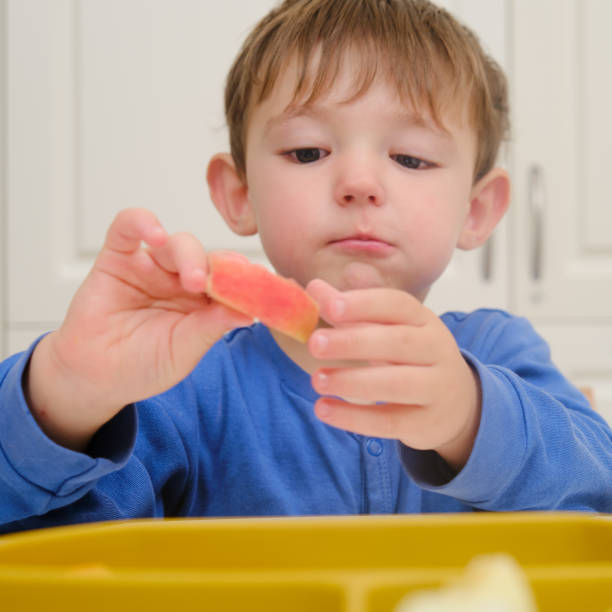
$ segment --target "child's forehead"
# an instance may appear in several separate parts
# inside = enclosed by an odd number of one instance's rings
[[[275,128],[288,127],[301,120],[323,123],[332,121],[352,106],[359,107],[361,100],[369,94],[373,86],[358,96],[345,97],[340,95],[335,95],[331,92],[306,101],[298,99],[285,104],[287,98],[280,98],[275,101],[272,93],[270,103],[264,111],[265,121],[264,129],[268,131]],[[446,115],[442,115],[439,125],[427,110],[422,108],[415,108],[408,102],[404,103],[397,97],[390,96],[369,115],[369,120],[380,124],[381,128],[391,125],[398,127],[421,128],[447,135],[451,132],[457,121],[451,120]]]
[[[255,106],[265,104],[272,115],[268,120],[274,123],[280,123],[296,117],[318,115],[324,107],[348,105],[359,100],[374,88],[384,88],[387,94],[386,103],[399,122],[408,123],[425,127],[433,127],[442,132],[448,132],[450,125],[464,125],[467,121],[467,95],[450,95],[450,87],[435,91],[424,91],[416,86],[412,87],[408,77],[399,84],[390,68],[380,61],[376,63],[378,70],[374,72],[365,67],[359,54],[349,50],[339,57],[332,71],[324,65],[318,53],[304,67],[297,56],[290,58],[278,72],[275,82],[269,87],[267,96]]]

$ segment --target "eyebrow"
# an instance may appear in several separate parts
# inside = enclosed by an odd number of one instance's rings
[[[283,112],[268,119],[265,124],[264,129],[267,132],[272,129],[290,121],[291,120],[303,116],[316,118],[323,114],[311,105],[289,105]]]
[[[424,128],[447,138],[452,138],[452,133],[441,123],[436,122],[433,118],[428,118],[421,114],[409,112],[405,112],[398,115],[399,123],[406,125],[409,127],[417,127]]]
[[[302,105],[296,104],[290,104],[283,112],[268,119],[264,127],[266,133],[271,130],[299,117],[308,117],[316,119],[321,118],[325,113],[320,106],[315,103]],[[407,111],[403,112],[399,112],[393,120],[405,127],[409,128],[413,127],[426,129],[445,139],[454,140],[451,131],[447,129],[444,125],[439,124],[432,119],[426,118],[421,114]]]

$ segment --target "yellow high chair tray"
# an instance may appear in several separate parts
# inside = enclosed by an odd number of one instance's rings
[[[612,609],[612,517],[569,513],[452,514],[448,515],[277,518],[136,520],[64,527],[0,536],[0,609],[7,610],[85,611],[190,611],[194,610],[266,612],[393,612],[406,594],[443,585],[462,573],[471,558],[492,553],[506,553],[520,564],[540,611],[605,612]]]

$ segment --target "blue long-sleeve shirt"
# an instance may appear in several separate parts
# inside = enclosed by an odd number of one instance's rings
[[[31,415],[23,395],[22,378],[31,350],[0,363],[0,532],[61,524],[135,517],[186,516],[228,516],[447,512],[482,510],[566,509],[612,512],[612,433],[605,421],[592,410],[584,397],[563,377],[550,360],[548,347],[525,320],[497,310],[480,310],[469,314],[449,313],[442,316],[466,358],[478,374],[482,390],[482,417],[474,448],[466,465],[456,476],[435,452],[409,449],[397,441],[361,436],[328,426],[314,416],[313,405],[317,397],[308,375],[285,355],[262,324],[236,330],[218,342],[183,381],[165,393],[127,407],[98,432],[84,455],[58,446],[44,435]]]

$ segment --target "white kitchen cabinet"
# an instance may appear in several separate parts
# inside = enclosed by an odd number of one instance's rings
[[[229,0],[223,3],[187,0],[0,0],[6,36],[3,101],[6,116],[2,231],[3,257],[0,344],[5,355],[24,348],[34,337],[59,323],[77,286],[89,269],[114,213],[129,205],[153,209],[170,231],[193,231],[207,248],[232,248],[263,261],[257,238],[236,237],[224,225],[210,201],[205,183],[206,163],[212,153],[227,149],[222,108],[223,79],[244,35],[275,0]],[[609,80],[612,51],[604,26],[610,22],[612,3],[604,0],[447,0],[440,2],[474,28],[484,44],[510,75],[514,110],[514,138],[501,159],[515,177],[511,211],[485,249],[459,253],[427,301],[434,310],[503,307],[530,317],[550,341],[557,360],[577,382],[595,387],[600,405],[612,415],[612,257],[611,188],[603,178],[610,163],[611,122],[605,111],[612,103]],[[538,168],[541,187],[529,190],[530,169]],[[543,223],[538,242],[535,232],[537,214]]]
[[[8,250],[6,246],[7,224],[7,205],[5,197],[6,191],[6,68],[7,64],[5,44],[0,46],[0,360],[5,354],[5,341],[8,321],[7,312],[7,304],[8,300],[6,275]],[[6,39],[6,25],[4,0],[0,0],[0,39]]]
[[[516,302],[519,308],[532,317],[573,321],[612,321],[612,186],[610,179],[612,123],[612,39],[609,28],[612,18],[612,3],[607,0],[538,0],[514,3],[514,25],[517,42],[514,52],[514,118],[518,142],[514,150],[515,196],[523,205],[517,207],[516,228],[527,248],[517,249]]]
[[[6,95],[7,99],[7,226],[3,230],[7,246],[7,349],[9,353],[23,347],[23,341],[60,322],[72,295],[88,270],[103,241],[105,230],[118,210],[132,205],[153,209],[170,231],[193,230],[209,248],[235,248],[257,256],[257,239],[239,239],[226,229],[209,201],[205,182],[206,162],[214,151],[226,149],[222,105],[222,90],[225,73],[244,33],[273,1],[212,3],[195,0],[6,0],[7,57]]]
[[[609,178],[612,165],[612,39],[608,30],[612,19],[612,3],[607,0],[517,0],[510,5],[513,34],[512,66],[514,141],[512,152],[515,190],[509,256],[512,260],[511,308],[530,318],[551,344],[554,358],[567,375],[579,384],[593,387],[600,408],[612,422],[612,185]]]

